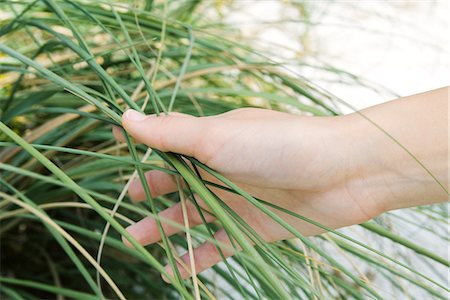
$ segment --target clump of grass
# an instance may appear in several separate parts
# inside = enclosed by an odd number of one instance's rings
[[[408,252],[410,256],[389,254],[372,242],[335,231],[313,238],[304,237],[267,208],[278,209],[328,230],[323,225],[251,196],[219,174],[191,158],[172,153],[150,152],[143,145],[135,145],[126,134],[127,143],[114,143],[110,125],[120,125],[122,112],[129,107],[148,113],[164,114],[172,110],[199,116],[219,114],[239,107],[256,106],[279,110],[293,110],[310,115],[337,115],[334,98],[303,79],[290,75],[222,27],[214,26],[214,33],[206,30],[209,21],[201,17],[205,10],[214,9],[209,1],[172,1],[160,3],[148,1],[141,5],[103,2],[45,0],[28,2],[5,1],[0,7],[5,16],[1,22],[1,35],[0,148],[1,296],[13,299],[48,298],[192,299],[196,298],[265,299],[379,298],[406,293],[411,286],[429,297],[445,299],[448,291],[438,274],[427,272],[439,266],[449,268],[449,261],[388,229],[385,222],[363,224],[360,229],[374,241],[390,242],[390,247]],[[197,192],[217,217],[218,222],[191,229],[181,226],[188,237],[176,236],[168,238],[160,227],[163,239],[160,244],[143,248],[123,228],[144,216],[156,216],[157,212],[189,197],[189,192]],[[207,275],[199,274],[192,280],[182,280],[177,272],[169,277],[163,266],[167,261],[173,268],[177,261],[176,250],[192,248],[192,242],[215,241],[212,235],[219,223],[244,251],[228,262],[214,267]],[[221,188],[237,193],[270,216],[293,234],[296,240],[267,244],[208,188],[210,183],[204,181],[186,164],[185,159],[218,179]],[[144,170],[157,169],[175,175],[186,183],[190,190],[152,199],[146,184],[147,201],[141,205],[129,204],[123,188],[133,173],[144,182]],[[430,234],[448,243],[445,233],[440,234],[448,217],[448,209],[437,206],[410,212],[435,220],[436,228],[430,228]],[[427,267],[425,271],[411,266],[405,257],[422,260]],[[137,249],[127,248],[119,239],[123,234]],[[389,292],[376,284],[388,282]],[[162,282],[161,274],[167,276],[172,284]],[[248,239],[256,241],[257,247],[250,246]],[[412,218],[406,217],[401,220],[407,223]],[[364,264],[364,270],[354,266]]]

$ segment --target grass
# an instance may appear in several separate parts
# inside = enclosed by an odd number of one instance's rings
[[[162,114],[177,111],[200,116],[217,114],[241,107],[255,106],[310,115],[337,115],[336,99],[301,77],[290,74],[281,65],[270,60],[228,27],[201,16],[217,8],[209,1],[125,2],[120,3],[63,0],[7,1],[0,3],[3,16],[0,26],[0,232],[1,242],[0,297],[10,299],[103,299],[229,299],[331,299],[379,299],[409,295],[409,290],[423,298],[446,299],[450,293],[444,273],[448,271],[449,261],[431,249],[396,231],[392,223],[408,224],[414,228],[417,217],[434,225],[426,230],[431,239],[448,248],[446,229],[449,206],[441,205],[411,209],[402,214],[390,213],[350,231],[334,231],[304,217],[253,197],[219,174],[191,158],[186,159],[218,179],[220,185],[204,181],[178,154],[149,151],[142,145],[135,145],[127,135],[127,143],[116,143],[111,136],[111,125],[120,125],[122,112],[129,107],[148,113]],[[176,224],[187,234],[168,238],[160,227],[163,241],[156,245],[141,247],[123,228],[145,216],[154,216],[159,222],[169,222],[156,217],[157,212],[179,201],[188,201],[193,193],[200,195],[219,221],[192,229]],[[182,280],[176,272],[170,277],[162,266],[167,263],[175,267],[180,249],[189,249],[205,240],[218,244],[213,235],[219,224],[224,227],[234,243],[244,249],[239,255],[190,280]],[[268,244],[209,189],[213,186],[232,191],[259,208],[292,233],[297,239]],[[176,175],[180,185],[183,181],[189,188],[167,196],[152,198],[146,184],[147,201],[142,205],[129,204],[124,188],[132,176],[144,179],[143,171],[157,169]],[[278,209],[330,231],[315,238],[305,238],[269,209]],[[136,249],[127,248],[120,240],[122,233]],[[162,281],[161,273],[169,278],[171,286]],[[184,266],[195,274],[195,265]],[[339,72],[330,67],[328,72]]]

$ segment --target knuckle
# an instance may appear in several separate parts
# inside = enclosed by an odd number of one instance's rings
[[[211,242],[207,242],[204,246],[204,250],[210,255],[215,257],[219,257],[220,255],[219,249],[223,252],[223,251],[218,244],[217,246],[216,244]],[[225,256],[225,253],[224,254]]]
[[[211,128],[214,123],[207,120],[203,120],[198,129],[198,137],[194,146],[193,151],[193,156],[198,159],[205,163],[204,158],[208,155],[207,150],[209,145],[211,141]]]
[[[158,140],[158,149],[162,151],[168,151],[170,147],[170,135],[165,133],[167,133],[177,129],[175,127],[174,129],[175,123],[175,118],[177,117],[171,116],[161,116],[157,118],[159,118],[159,122],[158,126],[161,130],[157,130]]]
[[[191,225],[196,225],[201,224],[203,220],[202,219],[195,206],[192,202],[188,201],[186,203],[186,209],[188,220],[190,221]]]
[[[239,117],[247,115],[251,113],[254,113],[259,111],[261,109],[250,107],[243,107],[245,108],[240,108],[232,110],[223,114],[224,116]]]
[[[221,140],[223,137],[221,128],[217,125],[215,121],[211,120],[205,120],[205,122],[199,126],[201,126],[201,130],[198,137],[197,142],[194,147],[193,156],[208,166],[212,167],[212,163],[217,154],[217,153],[220,148]]]

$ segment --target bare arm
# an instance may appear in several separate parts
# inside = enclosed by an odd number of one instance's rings
[[[346,117],[350,126],[354,127],[355,137],[366,141],[362,143],[352,143],[356,146],[355,161],[356,179],[349,184],[357,189],[362,197],[371,198],[378,203],[382,211],[428,204],[444,201],[448,199],[449,183],[448,177],[449,167],[449,150],[448,146],[449,136],[448,120],[449,88],[447,87],[399,99],[363,110],[360,115],[356,113]],[[367,117],[371,122],[363,117]]]
[[[262,109],[240,109],[216,116],[201,118],[180,114],[165,116],[145,116],[129,109],[123,116],[123,127],[138,141],[158,150],[175,152],[194,157],[223,174],[254,196],[288,209],[332,228],[339,228],[367,221],[386,211],[406,207],[442,202],[448,200],[448,95],[449,87],[403,98],[366,109],[358,113],[337,117],[303,117]],[[237,195],[213,187],[214,192],[222,199],[267,241],[276,241],[293,237],[290,233],[273,220]],[[161,240],[154,218],[148,217],[129,227],[128,231],[142,244],[150,244]],[[178,190],[172,177],[160,171],[150,171],[146,175],[153,196],[163,195]],[[201,271],[219,262],[221,257],[213,244],[207,242],[195,249],[196,268]],[[320,234],[323,230],[289,215],[276,211],[280,216],[304,235]],[[159,214],[163,217],[183,225],[182,209],[178,203]],[[132,199],[142,202],[145,198],[141,184],[137,180],[130,185],[129,193]],[[201,225],[202,221],[193,205],[188,204],[189,225]],[[226,232],[222,229],[216,232],[215,237],[219,243],[230,244]],[[165,233],[169,235],[179,232],[177,228],[164,224]],[[215,216],[206,214],[206,221],[215,221]],[[222,249],[227,257],[234,253],[228,249]],[[118,139],[124,139],[116,128],[115,135]],[[180,269],[183,277],[189,276],[186,270]],[[205,205],[201,199],[197,199],[201,207]],[[183,259],[188,262],[189,256],[184,254]],[[215,179],[203,174],[209,181]]]

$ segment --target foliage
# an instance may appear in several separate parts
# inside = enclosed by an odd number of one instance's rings
[[[206,17],[218,7],[211,1],[181,1],[130,3],[116,3],[75,0],[33,0],[1,2],[0,85],[0,147],[1,297],[11,299],[57,298],[96,299],[100,298],[159,299],[194,299],[197,288],[202,298],[256,299],[307,298],[315,299],[388,298],[394,295],[410,295],[410,289],[429,298],[447,299],[449,290],[440,270],[448,270],[448,260],[396,233],[390,225],[396,222],[413,223],[419,217],[434,224],[427,229],[431,237],[448,246],[445,229],[448,212],[447,206],[422,207],[403,214],[393,214],[360,226],[355,236],[339,230],[308,239],[292,229],[296,239],[270,244],[264,242],[207,187],[211,184],[200,179],[180,155],[155,151],[146,156],[147,149],[127,139],[127,143],[114,142],[110,125],[120,125],[122,113],[128,106],[149,113],[163,114],[174,110],[198,116],[213,115],[241,107],[254,106],[311,115],[339,115],[333,97],[299,76],[293,75],[242,40],[239,32]],[[195,244],[212,239],[219,222],[245,251],[199,276],[197,280],[182,280],[175,275],[167,285],[160,277],[165,263],[175,264],[177,251],[188,247],[185,236],[166,238],[158,245],[142,248],[123,229],[127,225],[172,205],[193,192],[199,194],[219,219],[218,223],[205,224],[192,230],[184,229]],[[144,170],[158,169],[181,177],[188,185],[188,190],[154,199],[147,193],[148,200],[142,205],[131,204],[123,193],[125,184],[134,172],[142,179]],[[268,203],[247,194],[225,178],[192,159],[186,158],[224,183],[222,188],[230,189],[269,214]],[[137,249],[127,248],[119,239],[124,233]],[[107,233],[104,246],[98,254],[103,232]],[[257,247],[250,247],[247,237],[257,241]],[[309,8],[303,4],[294,4],[303,11]],[[290,231],[289,225],[280,219],[280,223]],[[112,230],[104,231],[106,223]],[[102,284],[95,279],[98,273]]]

